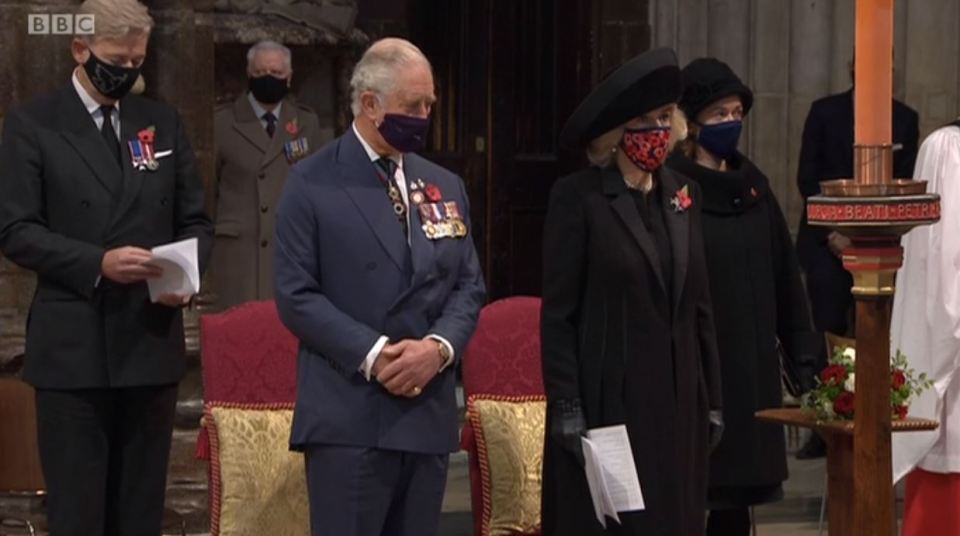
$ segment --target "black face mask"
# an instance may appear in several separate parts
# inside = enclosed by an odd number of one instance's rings
[[[256,100],[262,103],[269,104],[275,104],[282,100],[288,93],[287,79],[277,78],[271,75],[265,75],[254,78],[250,78],[249,83],[250,90]]]
[[[141,71],[140,67],[129,68],[110,64],[101,60],[90,50],[90,57],[82,66],[95,89],[104,96],[113,99],[120,99],[128,93],[135,83]]]

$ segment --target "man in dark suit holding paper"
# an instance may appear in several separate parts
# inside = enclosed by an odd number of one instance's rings
[[[290,447],[304,451],[313,536],[436,536],[449,453],[458,449],[454,367],[474,330],[486,292],[470,231],[469,208],[462,179],[414,153],[423,147],[435,96],[431,66],[420,50],[402,39],[384,39],[372,45],[357,64],[351,80],[355,121],[348,132],[292,167],[278,208],[274,268],[277,306],[283,322],[300,340],[296,403]]]
[[[179,380],[186,369],[181,307],[189,301],[190,295],[162,295],[155,304],[149,300],[146,280],[161,276],[163,271],[149,264],[152,246],[195,237],[201,266],[208,256],[213,226],[204,212],[202,183],[194,170],[192,150],[176,112],[167,105],[127,94],[139,75],[153,22],[145,6],[134,0],[86,0],[79,11],[95,16],[97,34],[74,37],[70,48],[78,65],[70,81],[59,91],[28,102],[5,117],[0,156],[0,250],[11,261],[37,274],[37,286],[28,321],[24,378],[35,387],[41,460],[48,491],[49,532],[57,536],[160,535],[169,449]]]

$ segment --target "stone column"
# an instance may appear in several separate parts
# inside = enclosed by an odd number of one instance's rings
[[[146,95],[171,104],[178,110],[196,156],[196,171],[204,182],[208,209],[212,208],[214,171],[213,120],[215,103],[213,26],[211,17],[203,16],[213,11],[214,0],[157,0],[151,3],[151,13],[156,21],[144,74],[147,84]],[[194,308],[186,310],[184,317],[187,353],[199,357],[199,336],[198,329],[199,315],[209,306],[207,296],[201,293]]]
[[[958,113],[958,88],[959,84],[957,55],[960,50],[960,36],[956,31],[960,17],[960,5],[954,0],[929,0],[925,2],[906,2],[908,11],[906,18],[908,41],[905,60],[906,100],[919,112],[921,140],[932,131],[955,119]],[[896,55],[900,56],[902,52],[898,50]]]
[[[28,33],[28,14],[70,13],[74,8],[75,3],[67,0],[38,0],[22,1],[0,0],[0,48],[4,53],[0,55],[0,72],[5,73],[0,79],[0,120],[13,105],[36,94],[52,90],[68,82],[71,70],[74,64],[69,51],[70,36],[50,35],[32,35]],[[35,279],[33,275],[15,266],[7,260],[0,258],[0,370],[23,351],[26,316],[35,286]]]

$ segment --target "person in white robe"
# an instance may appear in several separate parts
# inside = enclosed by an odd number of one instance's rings
[[[910,403],[910,416],[940,420],[940,428],[931,432],[898,433],[893,435],[893,475],[895,482],[908,475],[903,535],[960,534],[960,463],[960,352],[960,121],[935,131],[924,140],[919,152],[914,173],[914,179],[927,181],[927,192],[941,195],[941,219],[937,224],[915,228],[903,238],[904,262],[897,275],[895,296],[891,324],[891,351],[902,350],[917,373],[925,372],[934,386]]]

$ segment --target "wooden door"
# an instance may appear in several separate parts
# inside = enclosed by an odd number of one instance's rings
[[[490,41],[489,172],[486,188],[487,207],[486,269],[491,299],[512,295],[540,295],[542,230],[550,186],[559,176],[575,167],[576,155],[558,156],[557,138],[564,122],[589,88],[591,79],[591,29],[593,25],[591,2],[580,0],[527,0],[520,2],[494,2],[497,8],[490,19],[489,30]]]

